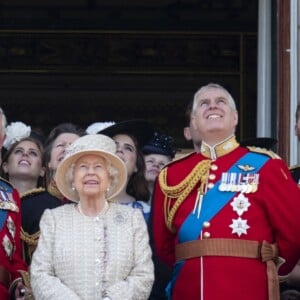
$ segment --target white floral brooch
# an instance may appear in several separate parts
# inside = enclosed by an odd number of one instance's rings
[[[12,145],[17,142],[24,138],[29,137],[31,132],[31,128],[32,127],[28,126],[22,122],[11,122],[6,128],[6,138],[5,138],[3,146],[8,150],[11,146]]]

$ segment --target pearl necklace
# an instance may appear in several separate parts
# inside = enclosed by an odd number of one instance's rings
[[[82,209],[81,202],[79,201],[77,205],[78,210],[81,215],[89,217],[93,217],[94,218],[99,217],[104,214],[107,210],[108,208],[108,204],[106,200],[104,204],[104,205],[101,211],[95,216],[90,216],[85,214]]]

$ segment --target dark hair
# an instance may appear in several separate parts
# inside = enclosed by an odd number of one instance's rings
[[[137,172],[133,173],[129,179],[126,190],[126,192],[137,200],[141,200],[147,202],[148,202],[150,197],[150,193],[148,189],[148,185],[147,181],[145,177],[145,169],[146,169],[145,165],[144,156],[138,143],[136,138],[132,135],[126,133],[133,141],[136,147],[137,159]]]
[[[44,159],[46,167],[45,180],[46,178],[46,185],[48,185],[49,184],[51,180],[53,175],[51,170],[49,169],[48,164],[51,158],[51,152],[53,148],[54,141],[55,141],[57,137],[64,133],[71,133],[75,134],[79,136],[83,136],[85,133],[83,129],[76,125],[72,123],[61,123],[52,129],[49,134],[46,140],[45,144]]]
[[[10,146],[8,150],[7,150],[3,153],[3,157],[1,165],[0,176],[9,181],[9,174],[4,172],[3,167],[3,163],[8,161],[9,158],[12,153],[19,144],[24,141],[29,141],[37,145],[37,146],[41,153],[42,167],[45,167],[44,152],[44,147],[40,138],[37,138],[36,135],[31,135],[28,137],[26,137],[19,140]],[[37,187],[45,187],[45,176],[41,177],[40,175],[37,183]]]

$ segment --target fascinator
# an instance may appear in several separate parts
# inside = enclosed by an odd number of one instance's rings
[[[110,121],[106,122],[96,122],[89,125],[86,129],[87,134],[95,134],[105,129],[106,128],[111,126],[115,124],[115,122],[113,121]]]
[[[156,132],[155,132],[153,136],[149,142],[142,148],[143,153],[146,154],[160,154],[168,156],[172,158],[174,158],[174,157],[176,153],[175,143],[173,137],[164,134],[160,134]]]

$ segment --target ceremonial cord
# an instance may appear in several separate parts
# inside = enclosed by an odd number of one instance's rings
[[[165,196],[164,205],[164,213],[166,225],[170,231],[174,231],[172,227],[172,223],[175,215],[179,207],[186,198],[198,183],[200,182],[199,190],[203,193],[207,177],[211,164],[211,160],[203,160],[197,164],[187,176],[178,184],[174,186],[167,186],[167,172],[168,168],[163,169],[159,176],[159,182],[161,189]],[[177,199],[171,209],[171,199],[175,199],[173,198],[177,198]],[[198,199],[195,200],[198,201]]]

